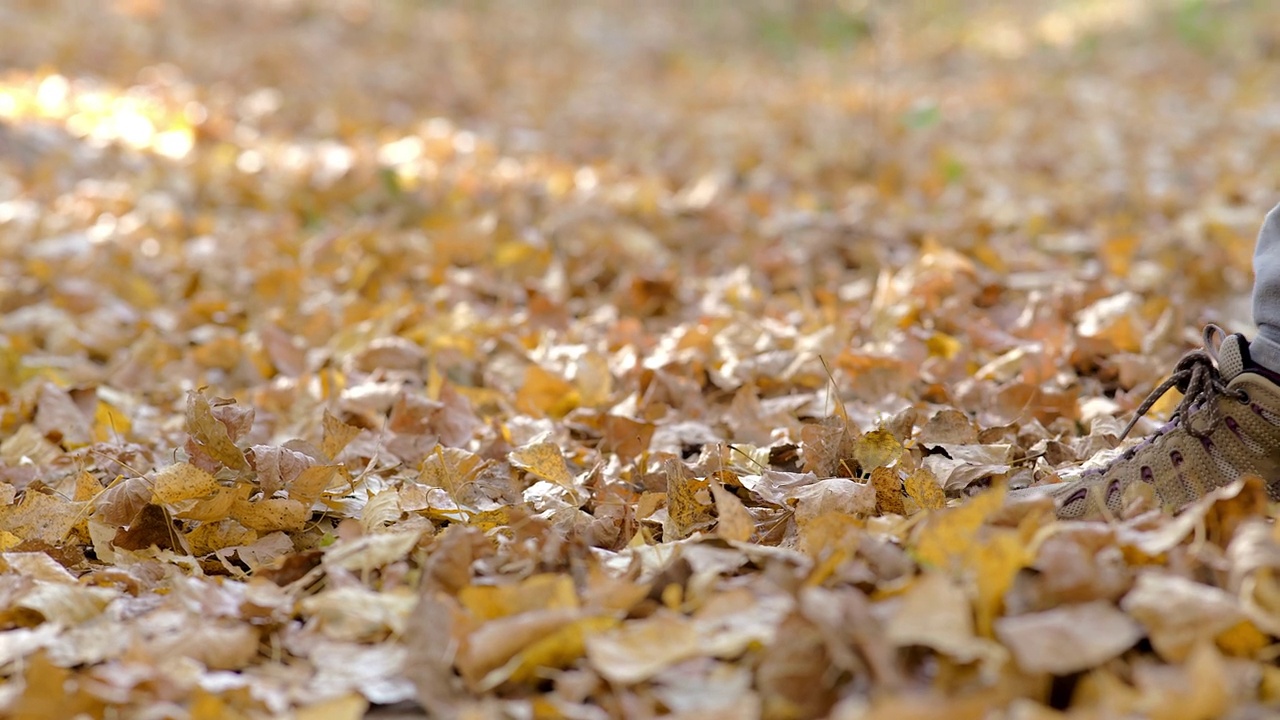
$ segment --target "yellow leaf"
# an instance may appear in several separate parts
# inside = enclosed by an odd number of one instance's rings
[[[938,332],[934,332],[926,341],[926,347],[929,353],[930,357],[940,357],[945,360],[951,360],[961,351],[962,347],[961,343],[953,337],[944,333]]]
[[[1128,277],[1130,264],[1135,254],[1140,249],[1141,237],[1134,235],[1123,235],[1105,239],[1098,248],[1098,255],[1105,265],[1110,275],[1121,278]]]
[[[175,514],[177,518],[207,522],[214,522],[229,517],[233,507],[238,499],[242,500],[245,493],[233,488],[220,487],[213,496],[199,501],[187,509]]]
[[[318,703],[300,708],[293,713],[296,720],[358,720],[367,714],[369,703],[364,697],[357,693],[353,692]]]
[[[968,500],[959,506],[942,510],[928,516],[916,539],[913,552],[919,563],[947,569],[958,559],[966,555],[974,541],[977,530],[990,515],[1002,507],[1005,491],[1003,487],[997,487]]]
[[[245,356],[246,352],[238,336],[229,334],[221,334],[192,348],[191,359],[203,367],[230,370],[236,367]]]
[[[546,573],[532,576],[517,584],[503,585],[469,585],[458,592],[458,600],[477,620],[486,621],[534,610],[557,609],[576,609],[579,605],[572,579],[566,575]]]
[[[29,423],[23,425],[11,436],[0,443],[0,459],[9,465],[16,466],[28,461],[38,466],[47,466],[63,454],[63,450],[45,438],[35,426]]]
[[[998,487],[969,500],[958,507],[939,510],[927,516],[916,539],[913,554],[921,564],[949,571],[964,571],[976,583],[975,614],[978,634],[991,637],[994,619],[1001,613],[1003,600],[1017,573],[1033,559],[1035,550],[1031,541],[1039,523],[1035,517],[1030,517],[1021,528],[983,527],[984,522],[1002,507],[1005,491],[1003,487]]]
[[[1254,656],[1270,644],[1269,636],[1262,632],[1251,622],[1247,620],[1243,620],[1218,634],[1215,639],[1217,645],[1226,655],[1245,658]]]
[[[1270,665],[1263,665],[1263,670],[1262,679],[1259,690],[1259,698],[1262,702],[1273,704],[1280,702],[1280,666]]]
[[[287,491],[289,497],[297,500],[305,506],[310,507],[330,485],[338,473],[339,465],[317,465],[305,469],[301,472],[288,484]]]
[[[523,650],[539,640],[580,619],[582,614],[580,610],[553,609],[549,610],[536,610],[503,617],[482,624],[467,636],[458,648],[455,657],[455,665],[466,683],[474,690],[484,687],[489,673],[508,664]]]
[[[506,506],[489,510],[471,513],[467,514],[467,520],[468,524],[477,527],[481,530],[486,532],[495,528],[510,524],[510,514]]]
[[[506,666],[490,673],[481,683],[481,687],[492,688],[509,679],[515,682],[529,682],[542,679],[545,670],[565,668],[584,656],[586,638],[614,627],[620,623],[619,618],[604,616],[595,616],[581,619],[563,627],[529,645]]]
[[[18,505],[0,506],[0,530],[8,531],[26,541],[35,541],[56,545],[64,541],[81,518],[83,503],[71,502],[59,497],[28,489]]]
[[[1028,537],[1018,530],[990,528],[981,541],[975,544],[968,564],[976,583],[975,612],[978,634],[991,637],[995,618],[1003,611],[1003,600],[1019,571],[1035,559]]]
[[[922,467],[913,471],[906,479],[904,483],[907,495],[913,499],[922,510],[937,510],[946,507],[946,498],[939,484],[931,471]]]
[[[479,456],[462,449],[437,445],[432,453],[425,458],[421,464],[419,481],[426,485],[444,489],[451,495],[455,495],[462,486],[472,481],[483,467],[484,461]]]
[[[152,486],[154,501],[158,504],[172,504],[185,500],[205,497],[217,491],[220,487],[214,477],[207,472],[188,463],[182,462],[163,468],[154,474]]]
[[[92,696],[72,678],[72,671],[59,667],[50,661],[48,653],[42,649],[23,662],[25,692],[18,696],[20,700],[8,708],[15,711],[12,716],[20,718],[89,717],[101,717],[105,702]]]
[[[231,517],[247,527],[261,533],[267,533],[279,530],[288,531],[297,531],[303,529],[309,513],[308,509],[295,499],[272,498],[253,502],[241,501],[234,504]]]
[[[359,434],[360,428],[347,424],[326,410],[323,416],[323,436],[321,450],[328,458],[333,459]]]
[[[86,471],[82,471],[77,474],[75,491],[73,499],[78,502],[89,501],[94,499],[104,490],[103,486],[97,478],[92,474]]]
[[[561,377],[545,370],[536,365],[529,365],[526,370],[523,384],[517,393],[515,401],[516,409],[525,414],[537,416],[562,417],[579,405],[579,394],[572,384]]]
[[[875,468],[892,464],[900,455],[903,449],[901,443],[886,429],[877,429],[863,435],[855,440],[853,446],[853,455],[864,473],[869,473]]]
[[[257,540],[258,534],[230,518],[215,522],[205,522],[185,536],[193,555],[200,556],[228,547],[249,545]]]
[[[586,637],[586,650],[591,666],[611,683],[626,685],[639,683],[684,660],[698,656],[707,650],[693,621],[680,615],[663,611],[646,618],[628,621],[611,631]]]
[[[875,488],[877,499],[877,509],[879,513],[905,515],[906,511],[903,500],[903,482],[896,471],[885,467],[877,467],[872,470],[871,477],[871,484]]]
[[[201,688],[197,687],[193,693],[193,697],[190,703],[189,716],[190,720],[240,720],[245,717],[221,698]],[[301,711],[293,717],[302,717]]]
[[[799,533],[799,548],[808,555],[816,559],[824,557],[832,550],[846,550],[851,553],[857,548],[865,522],[852,515],[838,512],[829,512],[818,515],[802,526]]]
[[[508,457],[512,465],[540,478],[565,487],[573,487],[573,478],[569,471],[559,448],[551,443],[544,442],[531,445],[510,452]]]

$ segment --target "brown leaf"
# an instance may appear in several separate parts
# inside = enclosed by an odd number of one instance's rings
[[[174,550],[180,547],[179,533],[163,508],[158,505],[148,504],[143,507],[136,517],[132,519],[127,528],[119,529],[112,540],[114,546],[121,549],[134,551],[143,550],[153,546],[163,550]]]
[[[945,409],[939,411],[932,416],[921,429],[919,436],[919,443],[926,445],[948,444],[961,445],[977,444],[978,440],[976,427],[965,413],[952,409]]]
[[[763,707],[762,718],[822,717],[828,712],[837,698],[837,692],[831,684],[813,685],[812,679],[823,675],[832,664],[827,649],[828,638],[821,629],[799,614],[790,614],[778,627],[775,641],[765,654],[756,671],[756,678]]]
[[[145,479],[138,477],[132,478],[118,478],[114,483],[99,494],[94,503],[94,513],[97,518],[108,525],[119,526],[127,525],[151,500],[153,494],[150,486]]]
[[[634,458],[648,450],[656,428],[653,423],[637,421],[630,418],[612,414],[604,415],[603,434],[600,445],[600,452],[613,453],[623,458]]]
[[[254,464],[263,494],[267,497],[272,497],[278,491],[283,489],[305,470],[316,464],[315,459],[301,452],[278,446],[256,445],[251,448]]]

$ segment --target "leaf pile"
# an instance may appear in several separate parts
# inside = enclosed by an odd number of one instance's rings
[[[1280,532],[1257,477],[1223,488],[1174,518],[1137,496],[1114,523],[1059,523],[1042,501],[1005,502],[1007,488],[1066,472],[1117,446],[1123,421],[1211,321],[1247,329],[1252,240],[1280,182],[1280,126],[1276,125],[1280,14],[1267,3],[1045,1],[1022,3],[648,3],[172,2],[13,2],[0,17],[0,403],[0,712],[8,717],[339,718],[423,709],[433,717],[1258,718],[1280,706]],[[1149,432],[1178,399],[1167,397],[1137,429]]]

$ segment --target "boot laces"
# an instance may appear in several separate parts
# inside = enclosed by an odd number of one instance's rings
[[[1169,378],[1156,387],[1139,406],[1120,436],[1121,441],[1128,436],[1137,423],[1169,390],[1177,388],[1183,396],[1170,418],[1169,427],[1180,425],[1193,437],[1204,440],[1216,429],[1222,418],[1217,399],[1222,396],[1230,395],[1243,402],[1249,398],[1243,389],[1231,394],[1217,364],[1217,348],[1220,343],[1214,343],[1215,335],[1226,335],[1220,327],[1210,324],[1204,329],[1204,348],[1188,352],[1178,362]],[[1203,429],[1197,429],[1189,420],[1191,413],[1198,409],[1203,410],[1205,421]]]

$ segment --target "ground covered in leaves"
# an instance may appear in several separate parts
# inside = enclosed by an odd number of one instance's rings
[[[482,718],[1267,718],[1280,702],[1280,530],[1255,481],[1228,487],[1175,518],[1146,510],[1139,497],[1116,522],[1062,523],[1042,504],[1005,505],[1006,488],[1053,476],[1115,446],[1124,419],[1212,320],[1248,332],[1249,255],[1263,213],[1280,198],[1280,8],[1269,2],[1071,0],[1012,3],[561,2],[22,0],[0,5],[0,541],[0,715],[18,718],[349,718],[367,713]],[[1149,431],[1177,400],[1169,397],[1138,430]]]

